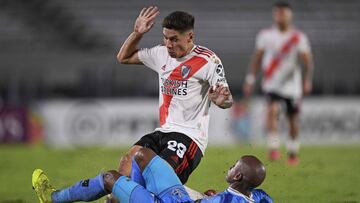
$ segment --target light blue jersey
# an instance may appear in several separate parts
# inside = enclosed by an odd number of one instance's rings
[[[270,197],[262,190],[255,189],[251,192],[251,196],[248,197],[230,188],[227,189],[223,192],[211,197],[204,199],[195,201],[190,199],[190,198],[184,187],[172,168],[168,163],[158,156],[155,156],[146,167],[142,173],[146,185],[143,186],[127,177],[123,176],[118,179],[113,188],[112,192],[121,203],[137,203],[141,202],[146,203],[273,203]]]
[[[230,188],[228,188],[223,192],[211,197],[206,198],[198,201],[196,202],[205,203],[273,203],[272,199],[262,190],[258,189],[253,190],[251,193],[250,197],[248,197]]]

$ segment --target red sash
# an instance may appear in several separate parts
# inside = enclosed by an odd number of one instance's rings
[[[269,79],[278,68],[284,57],[288,54],[292,47],[296,45],[299,41],[299,33],[297,32],[295,32],[282,47],[279,53],[273,58],[271,62],[268,66],[264,71],[264,79],[267,80]]]

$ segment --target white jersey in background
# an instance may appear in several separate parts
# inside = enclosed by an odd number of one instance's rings
[[[265,51],[262,62],[263,76],[263,84],[262,82],[263,91],[267,93],[269,92],[278,94],[284,97],[297,99],[302,96],[302,84],[301,71],[298,57],[299,53],[311,51],[308,39],[305,34],[298,30],[292,29],[286,32],[281,32],[275,25],[269,29],[262,30],[258,35],[256,41],[256,49]]]
[[[165,46],[156,46],[152,48],[141,49],[138,53],[138,57],[143,64],[157,72],[159,75],[159,104],[160,128],[155,129],[164,132],[179,132],[188,136],[196,143],[204,154],[208,141],[209,114],[208,113],[211,102],[208,96],[209,87],[217,84],[228,86],[226,81],[223,67],[219,58],[211,51],[207,48],[195,45],[191,52],[187,55],[181,58],[171,58]]]

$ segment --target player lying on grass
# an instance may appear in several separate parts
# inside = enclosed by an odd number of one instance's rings
[[[95,178],[82,181],[66,189],[56,191],[50,184],[49,180],[42,170],[36,169],[33,174],[32,183],[41,203],[65,203],[77,201],[93,201],[106,194],[112,193],[121,203],[183,203],[246,203],[250,202],[273,203],[272,199],[262,190],[254,189],[263,183],[266,174],[264,165],[256,157],[248,155],[242,157],[229,169],[225,180],[229,183],[229,187],[223,192],[210,197],[205,196],[201,199],[197,200],[192,200],[189,196],[177,175],[168,163],[148,148],[142,148],[136,154],[133,159],[132,165],[139,169],[135,175],[136,177],[132,179],[126,176],[121,175],[118,171],[112,170],[100,175]]]

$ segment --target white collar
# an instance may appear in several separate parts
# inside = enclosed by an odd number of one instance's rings
[[[250,197],[247,196],[234,189],[230,187],[228,187],[227,190],[228,192],[234,195],[239,196],[244,198],[251,203],[254,203],[254,200],[252,196],[253,196],[251,192],[250,195]]]

